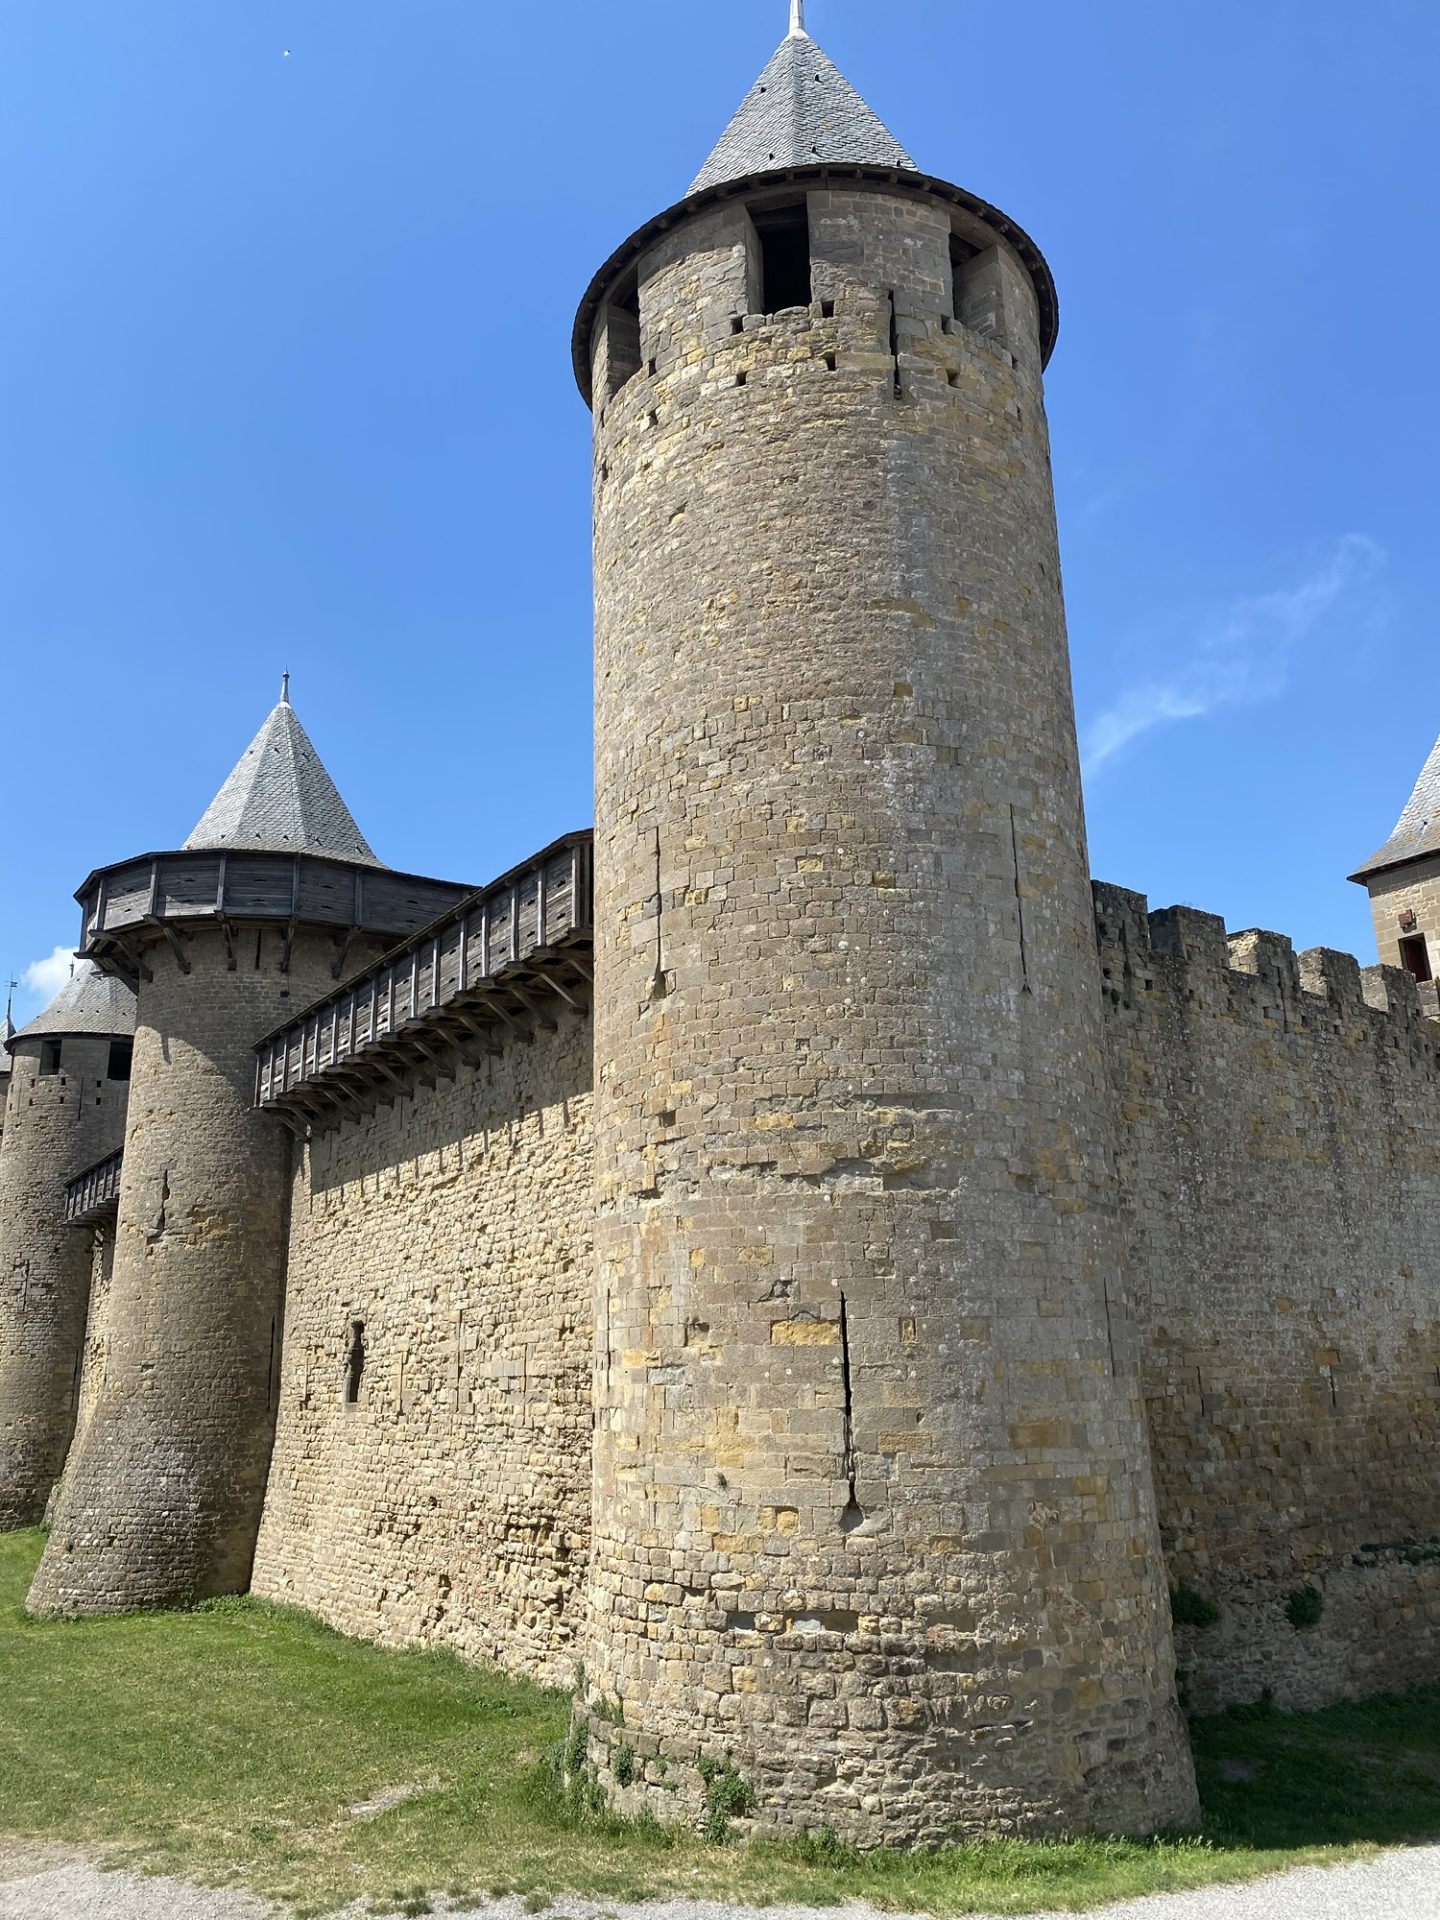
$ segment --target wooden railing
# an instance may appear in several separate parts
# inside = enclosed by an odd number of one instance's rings
[[[64,1200],[64,1220],[67,1225],[88,1224],[118,1202],[123,1152],[119,1149],[66,1184]]]
[[[327,1109],[362,1106],[414,1074],[453,1073],[454,1060],[474,1042],[491,1051],[507,1036],[530,1037],[536,1023],[551,1025],[562,1006],[581,1010],[587,1002],[593,943],[592,836],[572,835],[465,900],[351,982],[260,1043],[257,1049],[256,1105],[301,1118],[314,1118]]]

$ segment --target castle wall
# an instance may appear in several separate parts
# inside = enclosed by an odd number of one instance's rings
[[[1151,1830],[1192,1816],[1134,1350],[1112,1344],[1107,1289],[1117,1267],[1108,1106],[1034,303],[1026,275],[1002,248],[976,301],[1005,331],[986,337],[954,321],[950,214],[899,192],[810,193],[811,306],[757,314],[753,222],[736,203],[677,227],[639,263],[643,367],[603,408],[596,431],[597,740],[597,1330],[594,1574],[587,1656],[594,1754],[629,1745],[644,1763],[632,1785],[608,1769],[621,1805],[680,1818],[699,1804],[698,1760],[733,1761],[755,1789],[764,1829],[832,1827],[850,1840],[932,1840],[962,1828]]]
[[[106,1364],[96,1403],[71,1458],[29,1604],[36,1612],[99,1612],[194,1601],[211,1594],[243,1591],[248,1582],[272,1439],[289,1190],[290,1140],[281,1124],[254,1107],[254,1044],[287,1013],[330,990],[335,946],[329,935],[264,928],[235,943],[214,927],[186,933],[183,970],[166,948],[153,948],[151,974],[141,982],[117,1224]]]
[[[84,1246],[89,1265],[89,1291],[74,1426],[68,1458],[78,1457],[84,1446],[87,1429],[104,1388],[110,1347],[115,1236],[113,1219],[97,1226],[71,1230]],[[63,1472],[51,1491],[46,1518],[51,1518],[63,1496],[65,1480]]]
[[[1409,976],[1320,950],[1297,958],[1280,936],[1249,932],[1227,938],[1220,920],[1179,908],[1147,918],[1141,897],[1104,886],[1096,889],[1112,1078],[1121,1124],[1120,1170],[1162,1530],[1172,1582],[1220,1606],[1218,1624],[1177,1629],[1177,1652],[1194,1706],[1204,1711],[1272,1689],[1280,1705],[1302,1707],[1440,1678],[1440,1137],[1440,1029],[1421,1018]],[[1292,1626],[1286,1604],[1306,1587],[1323,1597],[1318,1624]]]
[[[62,1469],[72,1433],[91,1274],[90,1234],[64,1225],[64,1188],[67,1181],[119,1146],[125,1119],[129,1082],[109,1079],[111,1037],[69,1034],[59,1039],[60,1070],[41,1073],[43,1039],[21,1040],[15,1049],[7,1105],[9,1121],[0,1162],[0,1528],[32,1524],[42,1518],[53,1486]]]
[[[591,1036],[589,1022],[562,1011],[556,1033],[539,1028],[531,1045],[514,1039],[485,1067],[459,1066],[458,1079],[320,1132],[305,1145],[294,1185],[277,1437],[253,1580],[255,1592],[313,1610],[338,1628],[396,1646],[425,1641],[561,1684],[570,1684],[590,1525]],[[355,1323],[363,1325],[364,1363],[354,1403],[346,1402]]]

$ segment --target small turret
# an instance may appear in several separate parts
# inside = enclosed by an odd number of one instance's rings
[[[128,987],[81,960],[66,985],[39,1016],[15,1034],[7,1011],[5,1022],[8,1080],[5,1132],[0,1145],[0,1529],[37,1523],[65,1460],[73,1424],[90,1283],[91,1253],[87,1238],[65,1224],[66,1182],[120,1145],[129,1088],[135,1004]]]
[[[447,909],[466,889],[385,869],[365,841],[288,701],[288,688],[180,850],[144,856],[94,873],[81,888],[84,951],[112,975],[135,984],[138,996],[134,1073],[117,1215],[106,1374],[70,1461],[30,1603],[38,1611],[104,1612],[241,1590],[247,1584],[273,1430],[289,1185],[289,1135],[253,1103],[254,1044],[291,1012],[332,991],[336,980]]]
[[[1440,744],[1438,740],[1426,761],[1390,837],[1350,878],[1368,890],[1380,964],[1405,968],[1417,982],[1423,1008],[1433,1016],[1440,1012],[1440,809]]]

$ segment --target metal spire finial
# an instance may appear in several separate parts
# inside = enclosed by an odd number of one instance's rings
[[[282,674],[282,686],[280,700],[281,704],[289,705],[289,688],[291,676],[290,672],[287,668]]]
[[[11,1021],[13,998],[13,992],[20,982],[13,977],[4,983],[7,990],[7,997],[5,1017],[7,1023]]]
[[[791,10],[790,37],[808,37],[805,22],[805,0],[791,0]]]

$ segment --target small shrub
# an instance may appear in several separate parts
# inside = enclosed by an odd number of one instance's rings
[[[1285,1610],[1288,1621],[1298,1631],[1310,1629],[1318,1624],[1324,1612],[1324,1601],[1322,1593],[1314,1586],[1307,1586],[1293,1591],[1287,1601]]]
[[[615,1749],[612,1758],[612,1770],[617,1784],[623,1788],[629,1787],[636,1777],[635,1753],[633,1748],[628,1745],[622,1745]]]
[[[1214,1625],[1221,1619],[1221,1611],[1217,1604],[1190,1588],[1183,1585],[1171,1590],[1170,1596],[1173,1622],[1177,1625],[1188,1626],[1203,1629]]]
[[[698,1769],[705,1786],[703,1834],[707,1841],[719,1844],[727,1838],[731,1819],[748,1815],[757,1804],[754,1787],[728,1762],[722,1763],[706,1756],[698,1762]]]

